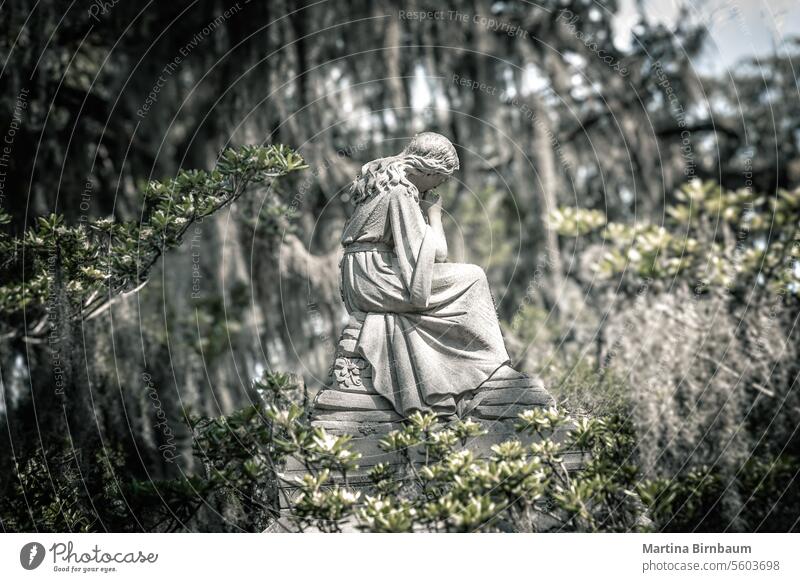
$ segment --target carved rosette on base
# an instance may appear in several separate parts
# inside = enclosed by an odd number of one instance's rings
[[[363,435],[388,432],[399,427],[403,419],[393,408],[392,404],[374,390],[372,383],[372,370],[368,362],[354,352],[360,326],[354,317],[341,334],[328,384],[316,396],[312,411],[312,425],[322,427],[332,434],[344,434]]]

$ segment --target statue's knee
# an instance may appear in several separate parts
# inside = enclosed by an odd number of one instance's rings
[[[468,265],[468,275],[470,279],[476,283],[488,283],[484,269],[477,265]]]

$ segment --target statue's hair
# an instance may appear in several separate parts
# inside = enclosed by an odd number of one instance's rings
[[[451,176],[459,167],[459,161],[455,148],[446,137],[430,132],[425,132],[415,136],[405,149],[399,155],[374,160],[362,166],[361,172],[351,185],[350,193],[354,203],[359,204],[375,195],[386,192],[397,186],[401,186],[417,201],[419,197],[418,189],[406,178],[406,169],[412,169],[424,173]]]

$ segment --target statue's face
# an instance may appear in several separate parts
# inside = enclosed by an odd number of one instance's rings
[[[412,170],[406,172],[406,177],[416,186],[420,193],[424,193],[435,188],[445,182],[448,178],[448,176],[441,174],[427,174]]]

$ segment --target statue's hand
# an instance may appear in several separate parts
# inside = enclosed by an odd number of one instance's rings
[[[440,217],[442,205],[441,198],[439,195],[432,191],[427,191],[420,200],[420,206],[423,212],[425,212],[429,218],[432,216]]]
[[[427,220],[428,224],[433,230],[437,238],[436,247],[435,262],[447,262],[448,249],[446,239],[441,220],[442,203],[439,195],[432,191],[428,191],[420,200],[420,204],[423,211],[427,213]]]

